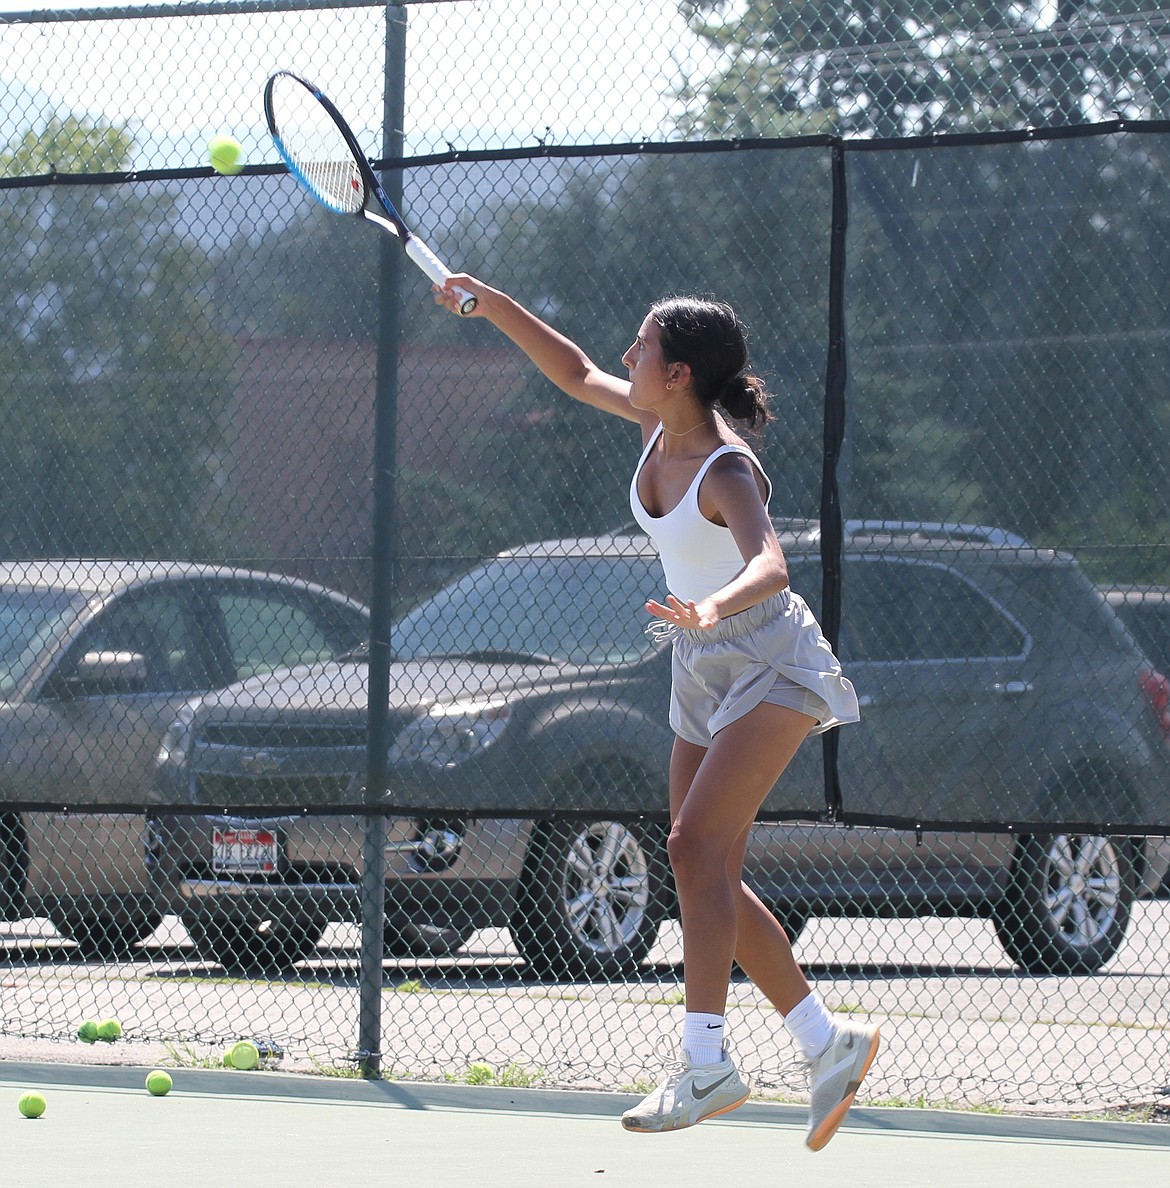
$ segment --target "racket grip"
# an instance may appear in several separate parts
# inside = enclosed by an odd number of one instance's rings
[[[451,275],[450,271],[424,242],[416,236],[412,235],[405,241],[404,247],[408,256],[433,283],[441,286],[447,283]],[[464,316],[472,313],[477,304],[477,297],[458,286],[452,286],[460,298],[459,313]]]

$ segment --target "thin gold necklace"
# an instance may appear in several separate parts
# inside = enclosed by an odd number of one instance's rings
[[[673,436],[685,436],[699,428],[705,425],[711,425],[710,419],[706,418],[685,431],[675,431],[670,429],[663,424],[663,428],[665,432]]]

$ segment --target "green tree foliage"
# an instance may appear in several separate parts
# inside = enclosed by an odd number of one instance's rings
[[[944,146],[846,153],[849,208],[847,313],[850,371],[847,447],[841,478],[847,515],[994,522],[1049,543],[1091,550],[1101,576],[1124,577],[1136,543],[1144,544],[1143,576],[1159,553],[1163,578],[1170,576],[1166,434],[1170,403],[1160,381],[1166,361],[1166,147],[1158,138],[1119,138],[967,148]],[[1161,18],[1135,5],[900,4],[679,0],[693,30],[720,54],[718,70],[692,82],[683,130],[700,136],[778,136],[830,132],[860,139],[1061,124],[1158,114],[1169,100]]]
[[[0,325],[0,415],[6,428],[0,448],[0,494],[6,510],[0,526],[0,548],[6,556],[102,554],[150,556],[199,553],[211,547],[202,526],[203,505],[218,447],[219,412],[227,396],[231,354],[229,342],[214,329],[204,293],[206,270],[201,251],[175,231],[173,198],[160,190],[61,185],[0,191],[0,275],[4,276]],[[84,160],[92,170],[126,169],[134,146],[126,129],[73,117],[56,119],[0,152],[0,173],[10,176],[46,174],[60,162]]]
[[[240,228],[223,249],[212,252],[214,301],[220,317],[234,334],[274,337],[352,338],[358,341],[372,341],[378,333],[378,232],[365,221],[339,218],[301,195],[289,178],[250,180],[247,195],[250,209],[270,202],[282,212],[282,220],[265,225],[259,234],[240,218]]]
[[[241,200],[247,206],[232,213],[229,194],[223,197],[227,217],[235,219],[238,227],[228,242],[212,251],[214,302],[225,325],[234,334],[268,337],[286,336],[374,341],[380,331],[379,264],[382,232],[363,219],[336,216],[308,198],[288,176],[249,179]],[[401,254],[402,292],[397,311],[405,341],[462,342],[465,328],[453,319],[438,316],[429,297],[431,283]],[[268,221],[257,226],[254,217],[258,207],[267,211]]]
[[[624,375],[621,359],[653,300],[670,293],[700,293],[729,301],[749,326],[753,362],[773,391],[777,418],[760,443],[778,486],[773,506],[779,514],[815,515],[819,491],[823,371],[824,276],[828,231],[823,202],[828,176],[823,154],[811,149],[776,153],[734,152],[593,159],[574,164],[540,163],[512,184],[515,195],[541,195],[538,199],[506,197],[478,217],[473,238],[484,244],[483,272],[581,344],[602,367]],[[570,401],[536,373],[516,397],[514,422],[525,427],[507,440],[484,442],[525,496],[531,513],[528,537],[599,531],[629,521],[628,480],[639,446],[637,427]]]
[[[1168,49],[1160,15],[1137,3],[1030,5],[987,0],[901,0],[896,4],[885,0],[679,0],[695,34],[721,55],[714,75],[694,81],[687,125],[710,134],[782,136],[829,131],[845,134],[888,136],[1100,120],[1118,111],[1130,118],[1147,117],[1166,104]]]
[[[461,265],[512,292],[615,371],[649,303],[667,291],[709,292],[732,301],[752,329],[754,359],[775,393],[777,418],[761,445],[778,487],[772,508],[780,514],[816,514],[819,494],[831,196],[828,153],[820,148],[751,149],[751,136],[845,133],[849,211],[847,298],[850,386],[842,491],[847,516],[991,522],[1061,547],[1159,546],[1165,558],[1168,399],[1158,382],[1166,363],[1167,253],[1165,147],[1153,136],[958,148],[946,145],[860,152],[868,138],[1098,119],[1114,108],[1143,115],[1160,99],[1164,48],[1153,19],[1130,19],[1129,10],[969,4],[876,6],[680,0],[695,30],[720,53],[714,74],[694,80],[678,131],[691,138],[744,137],[736,150],[465,165],[406,178],[424,213],[444,194],[468,194],[455,234]],[[459,444],[462,484],[428,484],[405,458],[398,510],[416,553],[427,553],[420,526],[433,528],[432,553],[472,556],[516,540],[604,529],[627,520],[626,483],[638,442],[631,426],[569,402],[531,370],[487,431]],[[377,335],[375,232],[314,211],[239,247],[221,292],[235,328],[268,333]],[[407,267],[400,312],[407,341],[498,348],[492,328],[437,315]],[[461,409],[435,406],[437,433],[454,432]]]
[[[468,205],[450,240],[462,245],[461,265],[508,290],[582,344],[603,367],[624,375],[621,360],[653,299],[674,291],[713,294],[733,302],[751,330],[754,362],[776,394],[777,423],[762,440],[778,485],[775,507],[783,514],[815,514],[819,490],[823,349],[823,274],[828,231],[820,204],[827,176],[824,156],[815,150],[775,154],[745,152],[686,157],[640,156],[494,166],[449,182],[485,200]],[[629,522],[628,477],[640,446],[636,426],[572,402],[530,367],[482,431],[470,436],[460,429],[478,389],[472,375],[429,405],[437,440],[449,436],[460,461],[458,482],[420,473],[416,459],[399,454],[397,498],[400,554],[405,558],[477,557],[526,540],[601,531]],[[376,255],[380,237],[371,228],[304,206],[288,224],[250,240],[244,233],[216,259],[216,304],[238,334],[370,340],[378,334]],[[493,327],[438,312],[412,266],[406,265],[399,304],[404,342],[433,348],[436,378],[452,357],[446,349],[500,351],[505,344]]]
[[[850,159],[851,222],[848,300],[851,362],[849,466],[844,481],[851,514],[932,520],[979,520],[1012,528],[1043,543],[1094,550],[1101,576],[1122,580],[1135,538],[1161,549],[1164,578],[1170,529],[1164,492],[1170,489],[1170,451],[1164,431],[1170,404],[1161,378],[1168,363],[1166,249],[1170,202],[1162,162],[1167,147],[1154,137],[1115,137],[1033,144],[859,154]]]

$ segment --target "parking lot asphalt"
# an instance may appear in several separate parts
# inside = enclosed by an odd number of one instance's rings
[[[735,1113],[686,1131],[657,1137],[625,1133],[616,1119],[632,1098],[619,1094],[308,1077],[279,1073],[175,1069],[172,1093],[153,1098],[144,1090],[146,1068],[0,1063],[0,1148],[4,1153],[2,1182],[29,1186],[71,1184],[92,1188],[131,1184],[194,1183],[209,1188],[254,1184],[313,1185],[374,1176],[387,1182],[510,1188],[651,1188],[667,1186],[799,1183],[824,1188],[907,1185],[955,1188],[1026,1184],[1031,1188],[1163,1184],[1170,1181],[1169,1126],[903,1109],[856,1108],[828,1149],[815,1155],[803,1148],[804,1112],[800,1107],[750,1103]],[[42,1118],[22,1118],[16,1102],[27,1089],[38,1089],[48,1102]]]

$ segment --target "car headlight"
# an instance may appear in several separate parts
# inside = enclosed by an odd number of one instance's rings
[[[401,731],[390,749],[389,758],[392,763],[420,762],[436,768],[454,767],[480,755],[497,742],[507,729],[511,718],[511,708],[504,702],[464,702],[450,705],[434,707],[424,716],[414,720]]]
[[[184,765],[187,759],[191,738],[191,729],[200,699],[194,699],[184,704],[164,734],[156,755],[156,764],[160,767],[168,767],[172,768]]]

